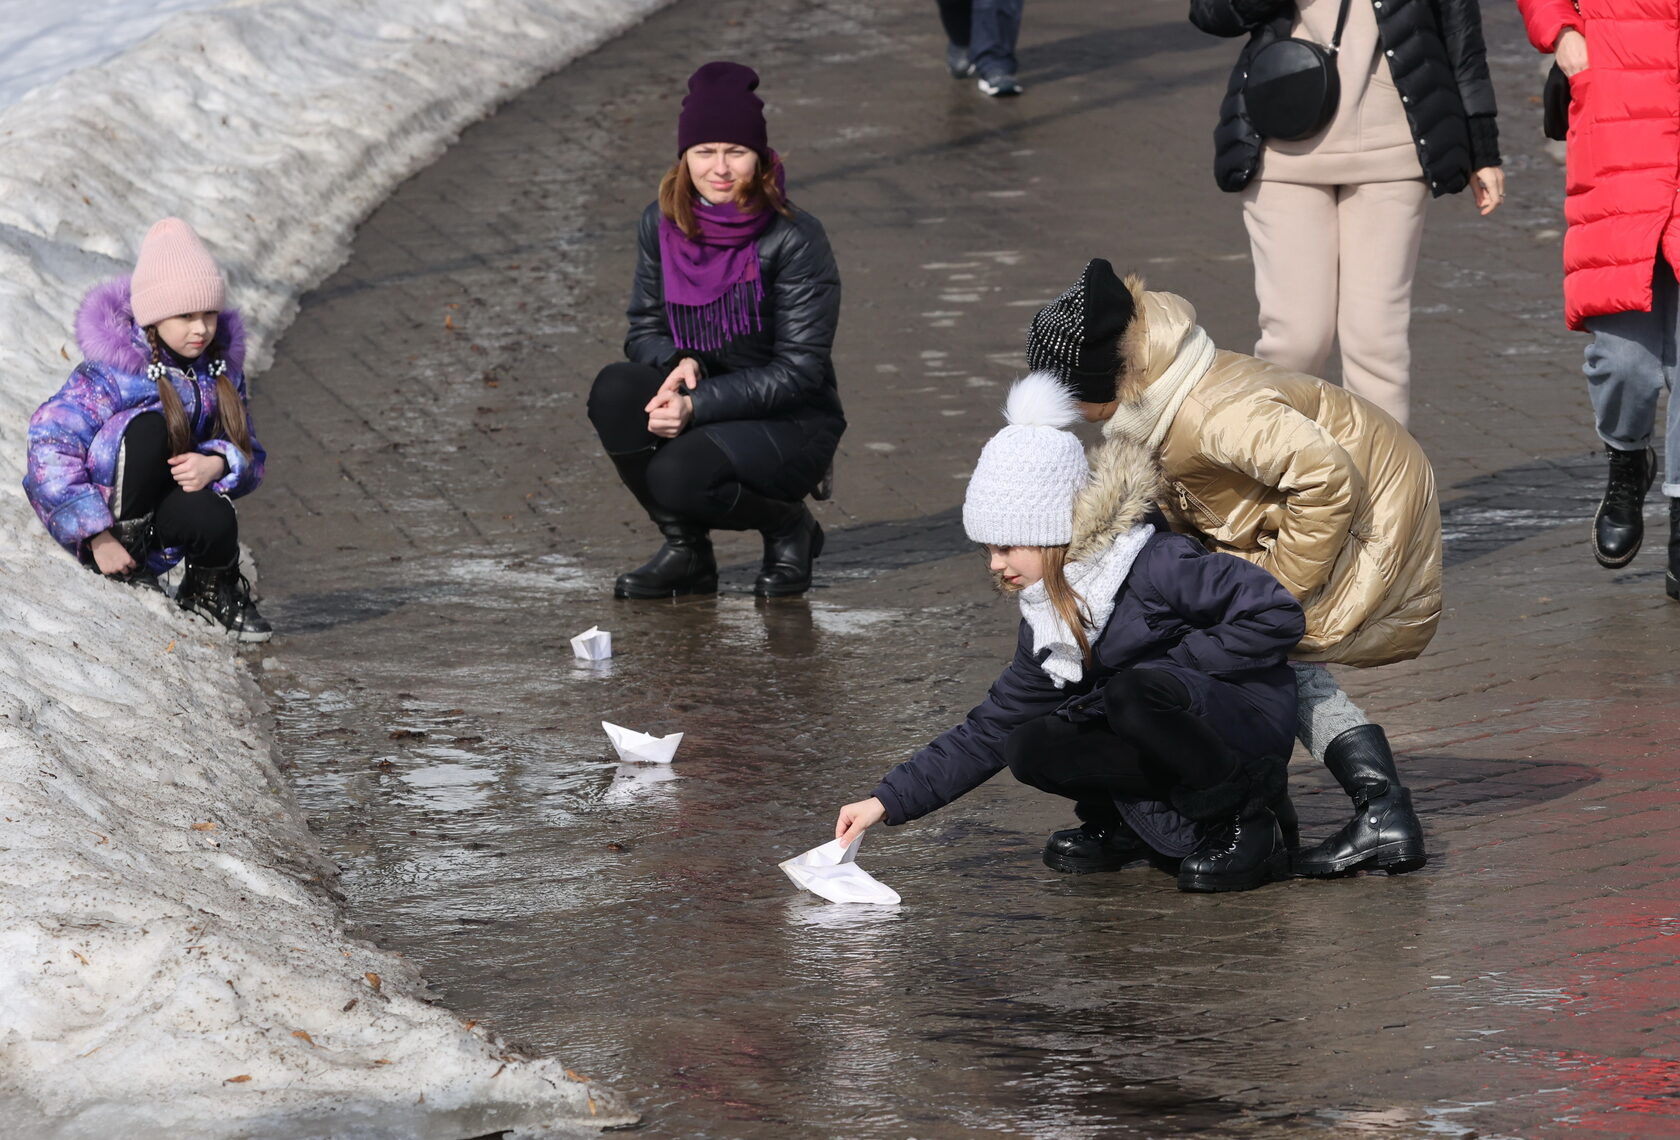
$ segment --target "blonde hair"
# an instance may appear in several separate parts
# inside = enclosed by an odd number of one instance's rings
[[[1047,598],[1057,614],[1070,629],[1080,651],[1082,662],[1088,666],[1091,658],[1091,647],[1085,626],[1092,620],[1084,600],[1066,579],[1065,572],[1069,549],[1067,545],[1031,547],[1041,552],[1044,585]],[[1001,573],[994,573],[994,583],[1001,592],[1016,592],[1021,588],[1008,585]],[[982,547],[986,551],[990,557],[990,547]]]

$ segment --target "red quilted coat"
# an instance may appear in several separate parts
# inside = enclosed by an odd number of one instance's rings
[[[1572,100],[1567,152],[1564,258],[1565,317],[1571,329],[1581,329],[1587,317],[1652,308],[1652,272],[1659,247],[1671,266],[1680,266],[1680,109],[1680,0],[1517,0],[1531,40],[1541,51],[1551,51],[1563,30],[1571,27],[1585,34],[1590,67],[1571,78]]]

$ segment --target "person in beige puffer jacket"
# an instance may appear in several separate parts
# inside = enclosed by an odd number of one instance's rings
[[[1096,259],[1073,288],[1035,315],[1028,343],[1029,366],[1054,372],[1079,392],[1088,418],[1104,421],[1104,437],[1142,442],[1158,453],[1167,480],[1162,503],[1175,529],[1198,535],[1210,549],[1240,556],[1270,571],[1303,606],[1308,630],[1292,656],[1300,691],[1299,737],[1351,796],[1359,813],[1334,836],[1297,857],[1296,869],[1306,875],[1335,875],[1369,867],[1394,873],[1419,868],[1426,860],[1421,829],[1384,734],[1339,688],[1325,665],[1378,666],[1419,656],[1436,631],[1441,609],[1441,524],[1432,466],[1416,442],[1390,415],[1343,389],[1243,354],[1218,350],[1196,322],[1194,307],[1175,294],[1147,291],[1136,277],[1121,283],[1107,261]]]

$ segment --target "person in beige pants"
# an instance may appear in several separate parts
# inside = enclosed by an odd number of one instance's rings
[[[1334,117],[1320,133],[1298,141],[1259,138],[1229,96],[1216,173],[1224,189],[1240,191],[1253,256],[1261,333],[1253,355],[1298,372],[1322,376],[1333,344],[1340,343],[1343,385],[1406,425],[1409,415],[1411,296],[1428,198],[1472,186],[1482,215],[1490,214],[1504,196],[1494,112],[1475,0],[1440,0],[1441,24],[1437,28],[1427,0],[1348,0],[1348,14],[1336,60],[1342,93]],[[1193,0],[1192,20],[1218,35],[1248,31],[1253,36],[1232,80],[1237,91],[1253,50],[1283,33],[1327,45],[1333,40],[1342,0]]]

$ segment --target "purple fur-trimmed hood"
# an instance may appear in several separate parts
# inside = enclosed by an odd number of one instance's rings
[[[142,329],[136,325],[131,306],[131,278],[122,275],[95,286],[85,296],[77,312],[75,326],[78,344],[85,359],[132,374],[144,374],[150,361],[150,351]],[[242,373],[246,354],[246,332],[239,312],[232,308],[221,311],[216,333],[206,351],[227,361],[229,369]]]

